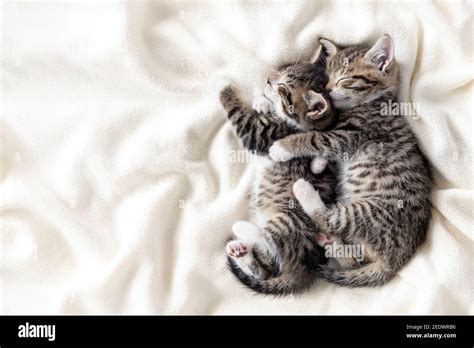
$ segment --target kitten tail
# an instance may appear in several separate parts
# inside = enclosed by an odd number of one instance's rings
[[[336,284],[343,286],[354,287],[360,287],[365,286],[374,287],[383,285],[393,278],[395,275],[395,271],[388,271],[384,269],[382,264],[374,262],[363,266],[357,269],[350,270],[336,269],[323,265],[318,265],[314,270],[316,275]]]
[[[228,265],[231,271],[238,279],[244,285],[259,293],[275,295],[287,295],[295,293],[308,288],[312,285],[314,278],[311,274],[303,271],[288,272],[280,274],[276,277],[267,279],[261,279],[256,277],[251,274],[248,274],[238,267],[237,263],[230,257],[228,257]]]

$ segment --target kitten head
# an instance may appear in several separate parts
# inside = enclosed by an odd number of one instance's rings
[[[363,46],[352,46],[342,49],[329,40],[321,39],[321,52],[325,52],[327,63],[326,71],[329,80],[326,86],[334,106],[339,109],[346,110],[370,102],[389,93],[396,95],[398,88],[398,68],[394,58],[394,45],[392,40],[389,35],[385,34],[370,48]]]
[[[335,114],[330,102],[327,92],[324,87],[327,81],[324,71],[320,63],[298,62],[297,63],[284,65],[278,71],[268,78],[265,88],[265,95],[273,102],[277,115],[284,119],[288,123],[302,130],[324,130],[331,126],[335,120]]]

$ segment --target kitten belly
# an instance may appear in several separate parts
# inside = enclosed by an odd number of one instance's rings
[[[396,176],[390,175],[380,175],[380,172],[383,171],[383,158],[378,158],[371,153],[367,153],[361,152],[357,157],[350,161],[343,161],[339,163],[338,192],[338,200],[343,202],[346,201],[353,201],[359,198],[364,198],[382,195],[388,191],[382,188],[388,184],[395,185],[401,185]]]
[[[368,189],[373,183],[373,178],[370,176],[365,177],[361,176],[367,169],[362,167],[349,170],[349,167],[354,166],[358,161],[341,161],[338,165],[337,196],[337,201],[342,202],[352,201],[360,197],[367,195]]]

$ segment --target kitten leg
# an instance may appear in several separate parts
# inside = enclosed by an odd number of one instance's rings
[[[296,198],[298,200],[306,214],[311,217],[320,214],[326,210],[326,207],[319,194],[310,183],[300,178],[293,186],[293,191]],[[319,233],[316,236],[316,243],[320,246],[326,248],[329,246],[334,249],[338,246],[344,246],[342,239],[333,234]],[[355,259],[342,257],[328,257],[336,260],[338,265],[343,268],[350,268],[354,267]]]
[[[353,269],[361,265],[360,264],[355,258],[351,257],[339,257],[332,259],[337,262],[339,268],[344,269]],[[337,266],[335,267],[332,268],[337,268]]]
[[[350,270],[356,268],[360,265],[358,261],[354,258],[344,257],[335,257],[333,258],[328,258],[327,265],[329,268],[341,270]]]
[[[374,241],[373,234],[366,232],[381,228],[377,218],[378,214],[387,214],[386,208],[375,205],[371,200],[360,200],[355,202],[345,203],[336,203],[323,212],[319,212],[311,216],[312,220],[321,227],[322,230],[330,233],[341,240],[340,245],[351,245],[361,248],[361,255],[357,255],[350,257],[338,258],[337,260],[344,269],[352,269],[361,265],[364,260],[370,260],[373,262],[381,262],[380,258],[373,248],[380,247],[381,242],[387,242],[382,238]],[[369,212],[365,215],[372,218],[364,219],[356,218],[360,212]]]
[[[233,224],[232,229],[233,232],[236,237],[252,245],[258,242],[262,237],[262,233],[258,226],[250,222],[246,221],[238,221]]]
[[[311,163],[311,172],[314,174],[319,174],[323,172],[326,167],[328,163],[328,160],[322,157],[314,157]]]
[[[324,203],[321,199],[318,193],[311,184],[303,179],[299,179],[293,186],[293,191],[296,198],[299,202],[307,215],[311,216],[319,215],[325,211],[326,207]],[[333,256],[335,250],[338,248],[344,247],[344,243],[341,238],[333,234],[323,233],[318,233],[316,236],[316,243],[327,251],[333,251]],[[356,259],[352,257],[334,257],[329,255],[325,255],[330,259],[332,268],[337,268],[350,269],[355,267],[358,263]]]
[[[249,222],[245,221],[237,221],[232,227],[233,232],[237,239],[232,241],[228,242],[226,246],[226,251],[229,256],[236,257],[241,257],[247,254],[247,253],[258,241],[262,239],[262,234],[259,228],[255,225]]]
[[[282,146],[281,147],[280,141],[275,141],[269,150],[269,155],[272,160],[276,162],[286,162],[290,160],[295,157],[291,152],[287,150]]]
[[[220,101],[226,113],[228,118],[235,130],[236,135],[241,141],[243,146],[248,150],[264,156],[268,155],[268,150],[274,139],[283,138],[292,132],[291,128],[280,121],[270,113],[264,114],[259,114],[244,102],[240,97],[237,89],[233,84],[227,85],[221,82],[220,86],[225,86],[220,92]]]
[[[273,112],[274,110],[273,104],[268,98],[261,94],[256,96],[255,95],[252,105],[253,109],[259,113],[264,113],[264,114]]]
[[[261,279],[265,279],[269,276],[268,269],[262,266],[263,259],[256,259],[254,254],[258,251],[262,257],[262,255],[267,255],[272,259],[274,259],[274,254],[277,250],[273,250],[263,236],[262,230],[254,224],[246,221],[237,221],[232,227],[234,234],[238,239],[228,242],[226,246],[226,254],[231,257],[233,261],[245,274],[251,274],[256,277]]]
[[[295,157],[312,156],[323,157],[327,159],[334,159],[347,160],[347,156],[352,156],[363,142],[367,139],[367,135],[359,131],[334,130],[332,131],[321,132],[315,131],[307,132],[290,135],[273,143],[269,151],[271,157],[274,161],[281,162],[285,162]],[[271,154],[275,154],[274,158]]]
[[[295,197],[298,201],[307,215],[312,216],[320,211],[325,211],[326,207],[319,194],[309,182],[301,178],[293,184],[293,193]]]

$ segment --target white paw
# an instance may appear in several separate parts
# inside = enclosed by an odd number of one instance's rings
[[[319,194],[309,182],[301,178],[293,184],[293,193],[295,197],[298,201],[307,215],[312,215],[317,212],[325,209],[324,203],[321,199]]]
[[[256,243],[261,237],[261,231],[258,226],[254,224],[247,221],[238,221],[233,224],[232,229],[233,232],[236,237],[252,245]]]
[[[212,92],[217,95],[222,91],[225,87],[234,85],[233,81],[229,78],[218,75],[214,75],[216,76],[212,76],[209,80],[209,87]]]
[[[226,248],[226,252],[229,256],[236,257],[241,257],[247,254],[249,248],[243,243],[240,241],[235,240],[227,243]]]
[[[259,95],[255,96],[253,101],[252,106],[254,110],[260,113],[264,113],[264,114],[275,111],[274,110],[273,103],[267,98],[263,95]]]
[[[269,151],[269,155],[272,160],[276,162],[284,162],[288,161],[294,157],[294,155],[288,151],[281,145],[279,141],[277,141],[270,147]]]
[[[320,157],[314,157],[311,163],[311,172],[315,174],[319,174],[324,171],[324,170],[326,167],[328,162],[327,159]]]
[[[310,183],[302,178],[299,178],[293,185],[293,193],[295,197],[302,205],[305,204],[309,204],[315,197],[318,193]]]

